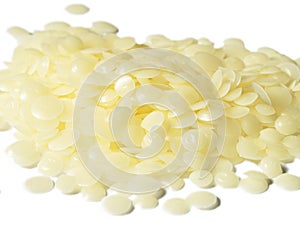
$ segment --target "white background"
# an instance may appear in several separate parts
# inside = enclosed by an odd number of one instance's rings
[[[104,212],[100,203],[85,202],[80,195],[66,197],[55,190],[45,195],[33,195],[24,191],[23,182],[26,178],[36,174],[36,170],[21,169],[5,156],[4,149],[13,139],[10,133],[0,133],[0,239],[110,239],[223,239],[253,239],[272,238],[299,239],[300,193],[283,191],[272,185],[267,193],[259,195],[250,195],[239,189],[225,190],[217,188],[211,190],[221,198],[222,205],[214,211],[198,211],[194,209],[186,216],[170,216],[159,207],[154,210],[142,210],[138,209],[128,216],[114,217]],[[45,23],[55,20],[63,20],[75,25],[90,26],[92,21],[103,20],[111,22],[120,28],[120,36],[135,36],[138,42],[144,42],[146,35],[160,33],[174,39],[189,37],[208,37],[219,47],[225,38],[234,37],[242,38],[249,49],[254,50],[262,46],[269,46],[293,58],[300,57],[299,10],[296,0],[251,1],[183,0],[163,1],[165,0],[137,1],[130,0],[124,1],[109,0],[103,1],[81,0],[92,9],[89,14],[82,16],[73,16],[66,13],[63,8],[74,1],[70,0],[51,1],[27,0],[10,0],[1,2],[0,13],[0,59],[1,63],[10,59],[12,51],[16,44],[12,38],[4,32],[12,25],[22,26],[30,31],[41,29]],[[184,197],[190,188],[172,195]],[[299,170],[293,169],[294,173],[299,174]]]

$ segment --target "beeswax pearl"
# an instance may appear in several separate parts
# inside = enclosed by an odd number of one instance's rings
[[[275,122],[275,127],[278,132],[284,135],[291,135],[297,132],[299,128],[299,125],[297,119],[292,116],[288,115],[282,115],[278,117]]]
[[[197,171],[193,171],[189,176],[189,178],[193,184],[194,183],[197,186],[201,188],[209,188],[213,186],[214,184],[214,178],[212,174],[208,171],[201,170],[204,171],[202,172],[199,170],[195,170]]]
[[[227,117],[235,119],[244,117],[245,116],[249,113],[249,108],[247,107],[233,106],[235,107],[231,107],[225,110],[226,114]]]
[[[250,105],[255,102],[255,101],[258,97],[258,94],[254,92],[248,92],[250,93],[245,93],[235,100],[234,103],[235,103],[242,106],[246,106]]]
[[[53,152],[46,152],[42,157],[39,163],[38,164],[38,168],[39,172],[47,176],[54,176],[52,177],[59,175],[63,171],[64,163],[65,158],[60,155],[60,154]]]
[[[276,113],[275,109],[271,106],[266,104],[257,104],[255,107],[256,111],[262,115],[263,115],[267,116],[272,115]]]
[[[115,82],[114,88],[118,95],[123,97],[124,96],[129,92],[135,88],[135,83],[132,77],[128,75],[126,75],[121,77]]]
[[[25,182],[25,188],[29,191],[33,193],[45,193],[50,191],[53,189],[54,185],[53,181],[48,177],[40,176],[36,177],[33,177],[29,179]]]
[[[142,120],[141,126],[148,131],[150,131],[152,127],[157,126],[161,126],[164,121],[165,118],[163,113],[159,111],[153,111],[153,112],[146,116],[143,121]]]
[[[123,37],[125,38],[116,39],[114,42],[114,48],[119,49],[124,51],[125,50],[131,49],[133,46],[134,48],[135,42],[134,38],[130,37]]]
[[[118,32],[118,28],[112,24],[104,21],[97,21],[99,22],[94,22],[92,25],[91,31],[92,30],[97,33],[99,34],[103,34],[116,33]]]
[[[142,207],[140,208],[146,209],[150,209],[155,208],[158,204],[158,199],[151,195],[141,195],[137,196],[134,200],[134,205],[139,205]]]
[[[281,174],[282,172],[282,170],[280,162],[278,160],[271,157],[264,157],[260,162],[260,166],[263,171],[268,177],[273,178]]]
[[[219,201],[217,197],[213,194],[209,192],[205,191],[198,191],[200,192],[196,192],[189,194],[186,200],[190,205],[202,210],[211,210],[215,208],[219,205]]]
[[[166,193],[166,190],[162,188],[158,190],[151,194],[156,198],[159,199],[163,197]]]
[[[282,142],[283,142],[284,146],[285,146],[291,149],[300,149],[300,136],[288,136],[284,138]]]
[[[59,189],[62,193],[67,194],[75,194],[79,192],[80,191],[80,187],[77,184],[76,178],[74,176],[64,175],[60,175],[57,179],[55,184],[57,189]]]
[[[179,198],[171,198],[166,201],[163,206],[164,210],[165,210],[170,213],[176,215],[182,215],[187,214],[190,210],[189,204],[183,199]]]
[[[243,174],[247,176],[247,177],[256,178],[260,178],[265,179],[268,183],[269,184],[273,183],[272,182],[272,180],[267,177],[264,173],[252,170],[248,171]]]
[[[85,200],[95,202],[97,201],[101,201],[106,195],[106,190],[103,186],[103,185],[99,183],[97,183],[87,186],[81,188],[81,193]]]
[[[279,142],[283,139],[284,135],[281,134],[273,128],[266,128],[260,131],[260,139],[261,139],[266,142],[269,143],[275,143]]]
[[[73,4],[69,5],[65,8],[67,12],[72,13],[70,14],[81,15],[87,13],[89,10],[90,9],[86,6],[82,4]]]
[[[279,87],[276,86],[272,87],[266,88],[266,91],[270,98],[273,106],[276,108],[282,108],[282,109],[288,106],[289,106],[292,101],[292,96],[289,89],[286,87]]]
[[[31,111],[34,117],[35,117],[42,120],[52,120],[57,118],[63,111],[64,106],[62,102],[57,98],[51,95],[43,95],[45,96],[40,96],[38,97],[32,102],[31,107]]]
[[[175,182],[170,185],[171,189],[175,191],[181,190],[185,185],[185,183],[183,179],[181,178],[179,178],[179,179],[175,181]]]
[[[249,178],[241,179],[240,182],[239,186],[242,188],[246,191],[250,193],[257,194],[265,192],[268,188],[268,183],[266,180],[262,178],[248,177]]]
[[[261,131],[262,127],[261,123],[259,122],[255,115],[251,114],[248,114],[248,115],[242,118],[241,121],[241,125],[243,130],[247,135],[257,137],[260,131]]]
[[[112,195],[105,198],[104,199],[102,203],[103,207],[110,213],[114,215],[124,215],[130,213],[133,209],[132,201],[127,197],[123,195],[119,194],[115,194],[117,195]]]
[[[216,184],[221,186],[225,188],[234,188],[238,186],[239,184],[239,179],[234,172],[226,171],[228,172],[218,172],[215,176],[215,182]]]
[[[19,166],[30,168],[36,166],[36,165],[40,160],[40,155],[41,154],[36,151],[34,142],[27,140],[21,140],[9,146],[6,151],[14,160]]]
[[[294,191],[295,190],[299,190],[300,188],[300,177],[291,174],[285,173],[283,174],[278,176],[274,181],[276,185],[286,190]]]

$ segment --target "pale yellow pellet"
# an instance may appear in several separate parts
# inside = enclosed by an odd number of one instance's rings
[[[87,13],[89,10],[90,9],[86,6],[82,4],[73,4],[69,5],[64,9],[68,12],[72,14],[79,15],[81,15]]]
[[[299,125],[298,120],[294,117],[296,116],[286,115],[282,115],[278,117],[275,122],[275,127],[278,132],[284,135],[290,135],[296,133],[299,129]]]
[[[45,193],[50,191],[53,189],[54,185],[53,180],[52,182],[51,178],[42,176],[36,176],[38,177],[33,177],[25,181],[25,188],[29,191],[33,193]]]
[[[202,170],[203,171],[197,170],[195,171],[194,171],[189,175],[189,179],[190,179],[192,183],[201,188],[209,188],[213,186],[214,186],[214,178],[211,172]]]
[[[129,213],[133,210],[133,206],[132,202],[129,198],[125,196],[120,194],[115,194],[117,195],[111,195],[103,199],[102,206],[103,206],[105,210],[114,215],[124,215]]]
[[[284,173],[284,174],[278,176],[274,181],[276,185],[286,190],[292,191],[299,190],[300,188],[300,177],[288,173]]]
[[[249,113],[249,109],[248,107],[234,106],[235,107],[231,107],[225,110],[226,114],[227,117],[235,119],[244,117],[245,116]]]
[[[181,178],[178,179],[173,183],[170,185],[170,188],[175,191],[179,191],[180,190],[183,188],[184,188],[185,184],[185,181]]]
[[[80,187],[78,185],[75,177],[74,176],[66,175],[60,175],[57,179],[55,184],[56,188],[60,190],[62,193],[67,194],[75,194],[79,192],[80,191]]]
[[[248,92],[250,93],[245,93],[238,98],[234,100],[234,103],[241,106],[246,106],[250,105],[255,102],[255,101],[258,97],[258,94],[254,92]]]
[[[187,203],[194,207],[203,210],[211,210],[217,207],[218,207],[219,203],[218,197],[209,192],[205,191],[201,191],[197,192],[194,192],[188,195],[186,199]]]
[[[255,107],[256,111],[262,115],[266,115],[267,116],[272,115],[276,113],[275,109],[271,106],[267,104],[257,104]]]
[[[39,163],[38,164],[38,168],[39,172],[47,176],[52,176],[54,177],[62,173],[63,170],[65,157],[62,157],[59,153],[53,152],[46,152],[42,157]]]
[[[158,202],[157,198],[152,195],[138,195],[134,200],[134,204],[135,206],[138,205],[142,208],[145,209],[151,209],[156,207],[157,205],[158,207]]]
[[[145,117],[141,124],[142,127],[148,131],[149,131],[155,126],[161,126],[165,119],[165,117],[163,113],[159,111],[154,111]]]
[[[236,188],[239,184],[239,177],[233,172],[228,171],[226,172],[219,172],[215,175],[214,180],[216,184],[225,188]]]
[[[46,95],[38,97],[32,102],[31,109],[33,116],[39,119],[44,120],[52,120],[58,117],[63,111],[64,106],[62,102],[57,98],[53,96],[49,95]]]
[[[163,209],[169,213],[175,215],[182,215],[186,214],[190,211],[190,207],[186,200],[185,200],[181,198],[170,198],[172,199],[168,199],[163,205]]]
[[[259,165],[264,173],[270,178],[273,178],[281,174],[282,172],[282,168],[279,160],[275,159],[271,157],[266,157],[261,160]]]
[[[101,184],[100,183],[96,183],[88,186],[86,186],[81,188],[81,193],[84,199],[85,199],[92,202],[100,201],[107,195],[105,187]]]
[[[118,28],[113,25],[113,24],[103,21],[97,21],[99,22],[94,22],[91,29],[97,33],[99,34],[103,34],[116,33],[118,32]]]
[[[114,88],[118,95],[123,97],[124,96],[129,92],[132,91],[135,87],[135,83],[132,77],[128,75],[124,75],[126,76],[123,76],[117,80],[114,86]]]
[[[239,186],[246,191],[250,193],[257,194],[265,192],[268,188],[268,183],[266,180],[262,178],[248,177],[249,178],[241,179],[240,182]]]

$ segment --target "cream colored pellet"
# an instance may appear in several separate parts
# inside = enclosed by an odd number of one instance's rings
[[[193,172],[189,175],[189,179],[190,179],[192,183],[201,188],[209,188],[213,186],[214,186],[214,179],[213,175],[209,172],[208,171],[202,172],[204,171],[198,171],[198,170]]]
[[[265,192],[268,188],[268,183],[265,179],[261,178],[251,177],[247,177],[249,178],[241,179],[240,182],[239,186],[245,190],[246,191],[250,193],[257,194]]]
[[[75,194],[79,192],[80,191],[80,187],[78,185],[75,177],[74,176],[64,175],[60,175],[57,179],[55,183],[56,188],[60,190],[62,193],[67,194]]]
[[[132,202],[129,198],[122,195],[112,195],[107,197],[103,200],[102,204],[105,209],[105,210],[114,215],[124,215],[129,213],[133,210],[133,206]]]
[[[234,188],[238,186],[239,184],[239,177],[233,172],[228,171],[226,172],[219,172],[215,175],[214,180],[216,184],[221,186],[225,188]]]
[[[178,191],[182,189],[185,185],[185,181],[181,178],[179,178],[179,179],[175,181],[175,182],[170,185],[170,188],[174,191]]]
[[[93,201],[91,202],[100,201],[107,195],[105,187],[101,184],[99,183],[95,183],[95,184],[87,186],[81,188],[81,193],[83,197],[84,198],[88,201]]]
[[[188,203],[183,199],[179,198],[170,198],[172,199],[168,199],[163,205],[164,210],[168,212],[169,213],[176,215],[182,215],[186,214],[190,211],[190,207]]]
[[[33,193],[45,193],[50,191],[53,189],[54,185],[53,181],[50,178],[42,176],[37,176],[39,177],[33,177],[29,179],[25,182],[25,188],[29,191]]]
[[[284,189],[292,191],[300,189],[300,177],[291,174],[285,173],[277,177],[274,181],[276,185]]]
[[[135,206],[138,205],[142,208],[145,209],[151,209],[156,207],[157,205],[158,207],[158,199],[152,195],[139,195],[133,201]]]
[[[264,157],[260,162],[260,166],[262,170],[269,178],[273,178],[278,176],[278,175],[282,174],[282,168],[279,160],[275,159],[271,157]]]
[[[86,6],[82,4],[72,4],[70,5],[65,8],[67,12],[72,13],[70,14],[81,15],[87,13],[89,10],[90,9]]]
[[[198,192],[190,193],[186,199],[187,202],[192,206],[202,210],[211,210],[219,206],[219,201],[217,197],[213,194],[209,192],[205,191],[200,191]]]

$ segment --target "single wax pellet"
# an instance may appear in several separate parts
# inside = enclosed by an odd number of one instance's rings
[[[179,198],[171,198],[166,201],[163,206],[164,210],[165,210],[170,213],[176,215],[182,215],[186,214],[190,211],[190,207],[188,203],[183,199]]]
[[[276,185],[284,189],[292,191],[300,189],[300,177],[291,174],[285,173],[283,174],[278,176],[274,181]]]
[[[156,126],[160,126],[163,123],[164,119],[164,114],[161,112],[159,111],[155,111],[146,116],[144,120],[142,121],[141,126],[145,129],[149,131],[150,131],[152,127]]]
[[[239,177],[233,172],[228,171],[226,172],[218,172],[215,176],[215,182],[216,184],[221,186],[225,188],[234,188],[238,186],[239,184]]]
[[[186,200],[190,205],[202,210],[210,210],[215,208],[218,207],[219,203],[219,199],[213,194],[209,192],[205,191],[198,191],[200,192],[196,192],[189,194]]]
[[[29,191],[33,193],[45,193],[50,191],[53,189],[54,185],[53,180],[52,182],[51,178],[42,176],[37,176],[39,177],[33,177],[29,179],[25,182],[25,188]]]
[[[79,192],[80,191],[80,187],[78,185],[75,177],[74,176],[64,175],[60,175],[57,179],[55,184],[56,188],[60,190],[62,193],[67,194],[75,194]]]
[[[44,120],[52,120],[58,117],[63,111],[64,106],[62,101],[61,101],[57,98],[51,95],[46,95],[38,97],[32,102],[31,109],[33,116],[39,119]]]
[[[89,10],[90,9],[86,6],[82,4],[73,4],[69,5],[65,8],[67,12],[72,13],[70,14],[81,15],[87,13]]]
[[[89,186],[82,187],[81,192],[82,196],[88,201],[93,201],[91,202],[100,201],[106,196],[106,190],[101,183],[97,183]]]
[[[124,215],[129,213],[133,210],[133,206],[132,202],[129,198],[125,196],[120,194],[115,194],[117,195],[112,195],[105,198],[102,203],[103,207],[110,213],[114,215]]]
[[[282,168],[280,162],[278,160],[271,157],[266,157],[261,160],[259,165],[263,171],[269,178],[273,178],[281,174],[282,172]]]
[[[294,116],[286,115],[282,115],[278,117],[275,122],[275,127],[278,132],[284,135],[290,135],[296,133],[299,128],[299,125],[297,120]]]
[[[183,179],[181,178],[179,178],[179,179],[175,181],[175,182],[170,185],[170,188],[175,191],[181,190],[185,185],[185,183]]]
[[[149,209],[154,208],[158,205],[158,201],[157,198],[152,195],[141,195],[137,196],[134,200],[134,205],[140,205],[141,207],[141,208],[145,209]]]
[[[239,186],[242,188],[246,191],[250,193],[257,194],[265,192],[268,188],[268,183],[266,180],[262,178],[248,177],[249,178],[241,179],[240,182]]]
[[[213,186],[214,184],[214,178],[212,174],[210,172],[206,171],[203,170],[202,172],[198,170],[193,172],[189,175],[189,179],[192,180],[190,181],[199,187],[202,188],[209,188]]]

